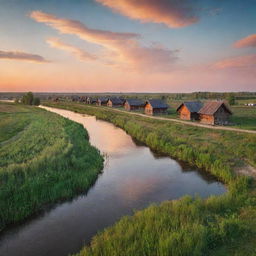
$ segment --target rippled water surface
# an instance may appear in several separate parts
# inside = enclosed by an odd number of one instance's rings
[[[194,195],[198,194],[204,197],[225,193],[225,187],[213,178],[193,168],[183,166],[178,162],[168,157],[161,157],[156,155],[146,146],[137,145],[123,130],[109,123],[98,120],[94,117],[78,114],[70,111],[51,108],[47,109],[84,125],[90,136],[90,142],[106,155],[105,167],[102,173],[87,194],[82,195],[69,202],[62,203],[18,226],[7,230],[0,238],[0,256],[60,256],[78,252],[85,243],[89,243],[91,238],[99,231],[115,222],[123,215],[132,214],[134,209],[142,209],[153,203],[158,203],[165,200],[175,199],[187,194]]]

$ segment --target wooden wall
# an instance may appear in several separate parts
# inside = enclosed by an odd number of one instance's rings
[[[191,117],[190,112],[187,108],[187,107],[183,105],[179,110],[180,118],[180,119],[187,120],[191,120]]]
[[[228,124],[229,120],[230,114],[223,105],[222,105],[214,115],[215,122],[213,123],[223,125]]]
[[[125,102],[124,106],[125,110],[130,111],[131,109],[131,108],[128,102]]]
[[[214,117],[215,116],[211,115],[200,114],[200,122],[204,124],[209,124],[214,125]]]
[[[109,100],[107,103],[108,108],[109,107],[112,107],[113,106],[112,101]]]
[[[152,106],[151,105],[147,103],[144,108],[145,114],[149,115],[160,114],[165,114],[167,113],[167,109],[163,108],[152,108]]]
[[[149,115],[153,115],[153,109],[151,105],[147,103],[144,108],[145,114]]]

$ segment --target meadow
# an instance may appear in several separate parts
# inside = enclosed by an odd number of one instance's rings
[[[0,103],[0,210],[0,231],[10,225],[21,221],[28,217],[41,211],[50,204],[71,198],[80,193],[85,193],[95,181],[103,166],[103,159],[98,150],[90,145],[88,135],[83,126],[64,118],[36,107],[10,103]]]
[[[136,212],[132,217],[124,217],[112,227],[108,228],[94,237],[90,245],[85,247],[78,255],[173,255],[252,255],[256,254],[256,198],[255,181],[251,178],[237,175],[235,171],[248,165],[256,167],[256,136],[252,134],[245,134],[227,131],[213,130],[156,120],[114,112],[110,109],[65,102],[60,103],[46,102],[45,105],[72,110],[76,112],[89,114],[110,122],[120,127],[137,140],[146,144],[153,149],[177,159],[185,161],[214,175],[228,186],[228,192],[223,196],[213,196],[205,200],[198,198],[185,197],[179,200],[165,202],[160,205],[153,205],[144,210]]]

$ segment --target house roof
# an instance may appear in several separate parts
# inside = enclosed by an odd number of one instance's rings
[[[108,100],[109,99],[105,97],[101,97],[97,99],[99,100],[97,101],[101,101],[101,103],[106,103]]]
[[[194,101],[196,102],[184,102],[177,108],[177,112],[183,105],[192,113],[195,112],[197,112],[203,107],[203,103],[198,101]]]
[[[141,100],[137,99],[126,99],[126,103],[127,101],[129,105],[132,106],[143,106],[144,104],[145,103]]]
[[[88,101],[96,102],[96,98],[90,97],[88,97],[87,100]]]
[[[170,106],[168,105],[164,102],[162,100],[156,99],[149,99],[151,100],[147,100],[146,103],[148,103],[154,108],[167,108]]]
[[[109,100],[113,103],[111,104],[118,105],[119,105],[123,104],[123,101],[121,99],[117,98],[109,98]]]
[[[227,111],[228,112],[231,114],[232,114],[231,110],[229,108],[225,103],[224,101],[208,101],[210,102],[206,102],[202,108],[200,109],[198,113],[201,114],[209,115],[213,115],[221,106],[225,106],[224,107]]]

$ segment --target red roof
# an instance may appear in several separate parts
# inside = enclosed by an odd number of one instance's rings
[[[198,113],[200,114],[211,115],[215,114],[220,107],[223,105],[227,112],[230,112],[228,113],[232,114],[231,110],[229,108],[225,103],[224,101],[208,101],[210,102],[206,102],[202,108],[200,109]]]

